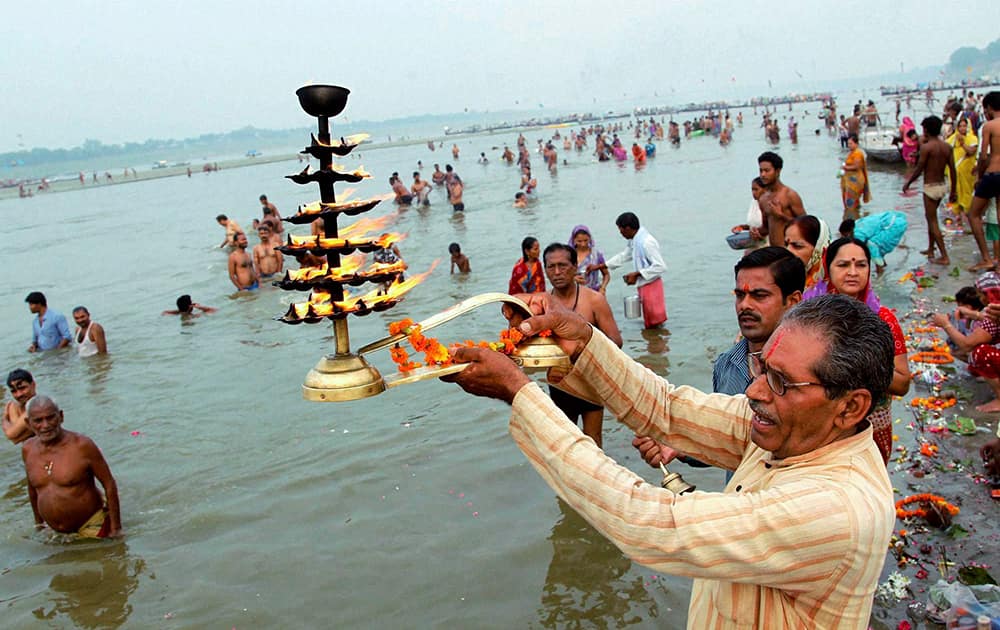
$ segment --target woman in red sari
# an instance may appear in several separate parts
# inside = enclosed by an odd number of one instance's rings
[[[524,238],[521,245],[523,257],[518,260],[512,271],[508,292],[512,294],[545,292],[546,288],[543,270],[539,257],[541,251],[539,242],[536,238],[529,236]]]
[[[803,295],[803,301],[827,293],[840,293],[864,302],[889,326],[894,342],[893,379],[884,398],[874,403],[867,419],[873,426],[873,437],[886,463],[892,450],[891,395],[902,396],[908,392],[911,380],[905,338],[897,319],[890,309],[881,304],[870,287],[871,264],[871,254],[864,242],[853,238],[840,238],[829,245],[824,256],[827,277],[820,281]]]

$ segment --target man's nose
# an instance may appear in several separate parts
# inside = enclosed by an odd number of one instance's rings
[[[769,402],[773,393],[767,383],[765,373],[754,377],[744,392],[747,397],[752,400],[762,402]]]

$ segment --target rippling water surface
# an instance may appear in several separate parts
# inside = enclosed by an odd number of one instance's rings
[[[301,167],[288,162],[0,202],[6,238],[0,262],[9,271],[0,300],[3,370],[26,367],[65,410],[67,428],[90,435],[102,449],[118,481],[127,537],[121,542],[60,544],[34,533],[19,451],[9,444],[1,448],[0,595],[8,628],[43,622],[52,627],[558,627],[593,626],[684,627],[690,583],[634,565],[555,497],[508,438],[505,405],[464,395],[457,387],[434,381],[402,387],[368,400],[341,404],[310,404],[299,396],[303,376],[333,344],[329,325],[289,326],[271,320],[303,295],[267,287],[254,294],[233,294],[214,216],[223,211],[247,228],[263,192],[286,214],[319,194],[282,178]],[[466,183],[466,214],[455,217],[438,190],[429,210],[404,209],[393,229],[409,233],[400,250],[415,273],[442,259],[442,265],[399,306],[389,312],[349,320],[353,348],[384,335],[388,322],[408,316],[419,320],[477,292],[504,291],[523,236],[565,242],[574,223],[589,223],[600,247],[610,256],[625,246],[613,223],[620,211],[632,210],[659,239],[667,262],[668,331],[645,333],[638,321],[621,319],[626,288],[617,272],[607,292],[631,355],[676,382],[711,388],[711,358],[731,344],[737,332],[731,297],[734,254],[723,242],[730,226],[744,221],[757,156],[765,147],[756,119],[746,111],[747,123],[727,149],[710,138],[691,139],[674,151],[665,142],[646,168],[595,162],[588,154],[558,151],[567,162],[551,177],[534,155],[540,200],[526,211],[510,208],[519,175],[498,160],[504,143],[514,146],[514,135],[458,139],[462,159],[422,146],[369,150],[347,160],[376,174],[358,194],[384,192],[391,171],[408,178],[420,159],[429,178],[434,162],[453,163]],[[799,109],[800,144],[782,142],[783,180],[800,192],[808,209],[836,227],[842,214],[836,172],[842,156],[835,138],[813,135],[815,104]],[[111,356],[80,361],[71,351],[28,355],[31,316],[23,299],[32,290],[44,291],[51,307],[67,315],[82,303],[107,330]],[[445,342],[494,337],[504,324],[496,308],[486,307],[433,331]],[[914,200],[899,197],[900,172],[873,170],[873,210],[900,208],[911,216],[911,244],[922,227]],[[605,424],[606,451],[656,484],[660,477],[633,454],[628,432],[608,418]],[[188,321],[160,315],[183,292],[220,312]],[[447,246],[458,240],[474,269],[469,277],[448,275]],[[702,489],[722,489],[721,471],[676,469]],[[891,279],[881,285],[883,302],[900,301],[903,290]],[[393,369],[385,351],[372,358],[386,374]],[[891,256],[892,270],[907,264],[904,250]],[[551,131],[526,133],[530,147]],[[481,150],[493,160],[485,167],[474,160]]]

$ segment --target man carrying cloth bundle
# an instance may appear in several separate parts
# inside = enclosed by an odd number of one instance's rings
[[[641,227],[637,216],[630,212],[624,212],[616,220],[616,224],[622,236],[628,240],[627,249],[607,260],[604,267],[610,270],[619,267],[630,261],[634,263],[634,271],[625,274],[624,279],[627,285],[637,285],[637,291],[642,303],[644,328],[657,328],[667,320],[667,313],[661,276],[666,269],[658,242],[646,229]]]

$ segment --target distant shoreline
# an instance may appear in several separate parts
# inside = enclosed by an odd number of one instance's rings
[[[112,174],[113,179],[109,181],[98,171],[98,182],[93,182],[92,175],[85,173],[84,185],[76,179],[51,182],[47,191],[37,191],[37,183],[33,184],[33,197],[65,192],[72,192],[101,187],[118,185],[169,177],[186,176],[189,167],[193,176],[202,174],[202,164],[196,165],[178,165],[139,171],[127,177]],[[418,145],[425,145],[429,142],[435,143],[452,142],[462,138],[487,136],[532,131],[543,131],[547,127],[534,125],[511,128],[495,132],[484,131],[473,133],[464,133],[386,142],[376,142],[361,145],[358,150],[367,151]],[[278,154],[265,154],[254,157],[204,162],[218,165],[218,170],[224,170],[285,161],[300,163],[298,153],[282,153]],[[19,198],[19,187],[0,188],[0,200]]]

